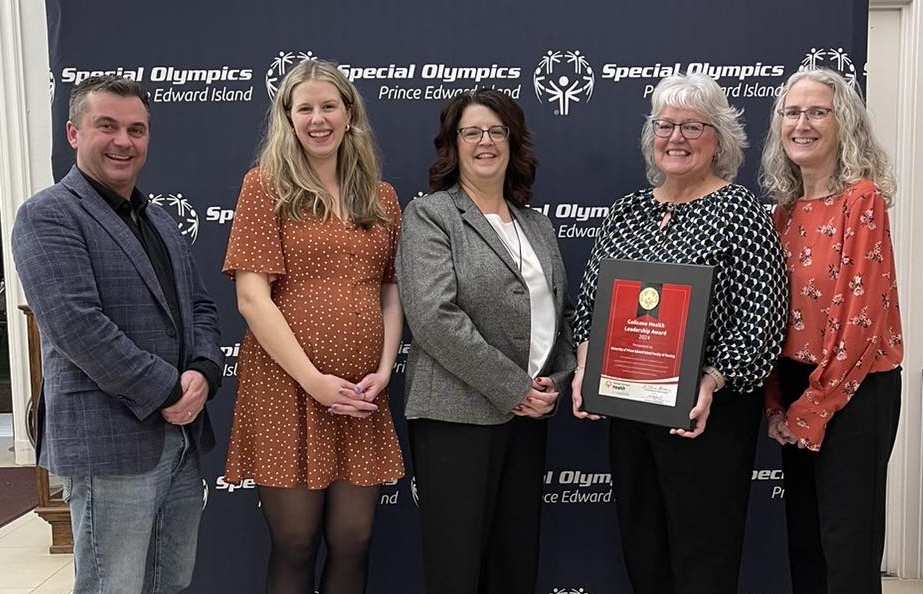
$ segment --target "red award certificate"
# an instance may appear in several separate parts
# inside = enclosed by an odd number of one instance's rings
[[[675,406],[692,286],[679,284],[645,285],[639,280],[617,280],[613,282],[611,303],[598,394],[667,406]]]
[[[686,265],[618,260],[601,260],[583,387],[584,407],[589,412],[673,427],[687,427],[690,423],[688,416],[697,399],[710,306],[714,269],[707,266]]]

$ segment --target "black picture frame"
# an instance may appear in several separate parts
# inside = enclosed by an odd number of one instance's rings
[[[611,417],[623,418],[671,428],[692,428],[688,414],[697,401],[712,302],[715,268],[711,266],[647,262],[628,260],[604,259],[600,261],[597,288],[582,389],[584,411]],[[601,393],[603,376],[604,352],[608,340],[634,340],[626,329],[620,329],[617,321],[609,319],[612,310],[613,288],[616,281],[640,282],[639,287],[676,287],[683,291],[689,288],[686,314],[683,323],[674,324],[682,327],[684,333],[680,353],[678,381],[674,382],[675,389],[670,386],[672,402],[660,403]],[[665,389],[641,380],[625,382],[608,380],[607,386],[624,390],[624,383],[636,391]],[[650,320],[653,311],[639,305],[643,300],[639,292],[637,313]],[[648,352],[636,356],[647,357]],[[660,293],[655,296],[660,304]]]

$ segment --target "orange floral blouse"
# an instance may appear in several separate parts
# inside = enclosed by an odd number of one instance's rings
[[[804,446],[815,451],[820,449],[826,427],[833,415],[847,404],[867,374],[895,369],[902,361],[903,349],[894,260],[886,205],[877,187],[870,180],[861,180],[839,194],[813,200],[799,200],[790,209],[776,208],[773,216],[774,224],[781,238],[791,290],[791,300],[787,332],[781,356],[818,366],[810,375],[808,389],[786,410],[787,426]],[[770,380],[766,395],[767,414],[783,411],[777,382]]]

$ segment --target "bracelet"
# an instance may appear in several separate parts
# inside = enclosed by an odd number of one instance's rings
[[[712,366],[707,366],[703,369],[703,373],[707,374],[713,378],[716,384],[715,391],[721,390],[725,385],[725,379],[722,373]]]

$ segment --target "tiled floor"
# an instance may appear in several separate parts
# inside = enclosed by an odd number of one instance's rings
[[[0,528],[0,594],[70,594],[73,584],[73,563],[71,555],[52,555],[48,553],[51,537],[49,524],[31,512]],[[888,579],[884,581],[884,594],[923,594],[923,581],[904,581]],[[13,466],[12,437],[3,435],[4,415],[0,415],[0,466]]]
[[[73,563],[71,555],[52,555],[48,553],[51,537],[49,524],[31,512],[0,528],[0,576],[0,594],[69,594],[73,587]]]
[[[69,594],[73,586],[73,564],[71,555],[52,555],[47,551],[51,541],[50,526],[32,511],[23,516],[0,528],[0,594]],[[0,467],[15,466],[13,446],[11,414],[0,414]]]

